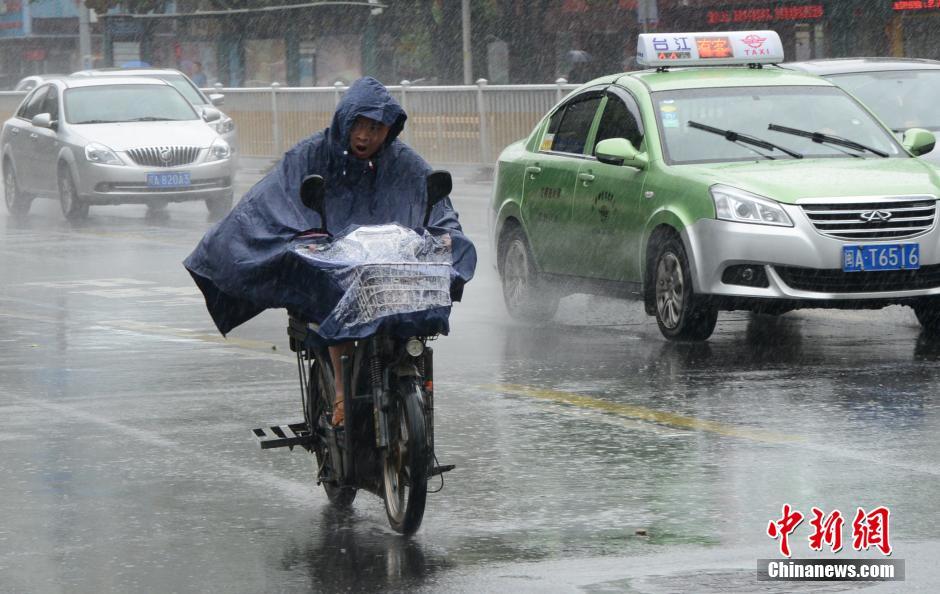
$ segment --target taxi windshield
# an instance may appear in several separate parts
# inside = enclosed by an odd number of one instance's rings
[[[936,99],[940,93],[940,70],[909,71],[867,72],[831,76],[832,81],[857,97],[868,106],[894,131],[901,132],[914,127],[924,128],[935,131],[940,130],[940,115],[936,108]]]
[[[779,128],[791,128],[835,136],[872,148],[891,157],[906,156],[894,138],[853,99],[840,89],[832,87],[800,86],[786,87],[743,87],[673,90],[652,93],[663,141],[664,157],[669,164],[751,161],[762,158],[775,159],[792,159],[794,153],[810,158],[852,157],[863,158],[872,156],[871,152],[782,132]],[[763,148],[741,142],[729,141],[727,136],[708,132],[699,124],[752,137],[787,150]]]

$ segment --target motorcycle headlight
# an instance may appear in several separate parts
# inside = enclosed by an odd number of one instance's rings
[[[715,204],[717,219],[735,222],[792,227],[793,223],[780,204],[775,201],[735,188],[718,184],[711,187],[710,192]]]
[[[231,156],[231,149],[227,142],[220,138],[217,138],[212,144],[209,149],[209,153],[207,158],[207,162],[212,162],[227,159]]]
[[[407,341],[406,346],[406,351],[410,356],[415,357],[419,357],[424,351],[424,345],[421,341],[416,338],[412,338]]]
[[[216,130],[220,134],[225,134],[229,133],[233,131],[235,126],[233,119],[224,115],[222,118],[212,124]]]
[[[86,159],[90,162],[101,164],[120,165],[124,164],[114,151],[104,145],[97,143],[91,143],[85,146],[85,153]]]

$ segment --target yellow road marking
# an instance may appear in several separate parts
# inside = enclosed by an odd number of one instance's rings
[[[787,443],[804,441],[804,438],[767,431],[746,428],[632,405],[604,400],[575,393],[511,384],[498,384],[483,387],[502,393],[550,401],[603,412],[629,418],[634,420],[668,426],[691,431],[702,431],[730,437],[734,437],[769,443]]]

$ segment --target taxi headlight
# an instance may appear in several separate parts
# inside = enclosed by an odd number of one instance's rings
[[[231,156],[231,149],[227,142],[220,138],[217,138],[212,144],[209,149],[209,153],[207,158],[207,162],[212,162],[227,159]]]
[[[735,188],[718,184],[711,187],[710,192],[715,204],[716,218],[727,221],[778,226],[792,227],[794,224],[778,202]]]
[[[91,143],[85,146],[85,156],[88,161],[99,164],[120,165],[124,164],[112,149],[98,143]]]

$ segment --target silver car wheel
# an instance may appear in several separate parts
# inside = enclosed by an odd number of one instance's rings
[[[18,198],[17,193],[16,182],[12,167],[8,165],[4,169],[4,192],[6,207],[12,212],[15,207]]]
[[[659,259],[656,275],[656,307],[663,325],[670,329],[674,329],[678,327],[684,304],[684,284],[681,264],[675,254],[667,252]]]
[[[60,204],[62,212],[66,217],[71,216],[75,199],[74,190],[74,186],[69,178],[67,172],[60,175],[59,187],[60,193]]]

